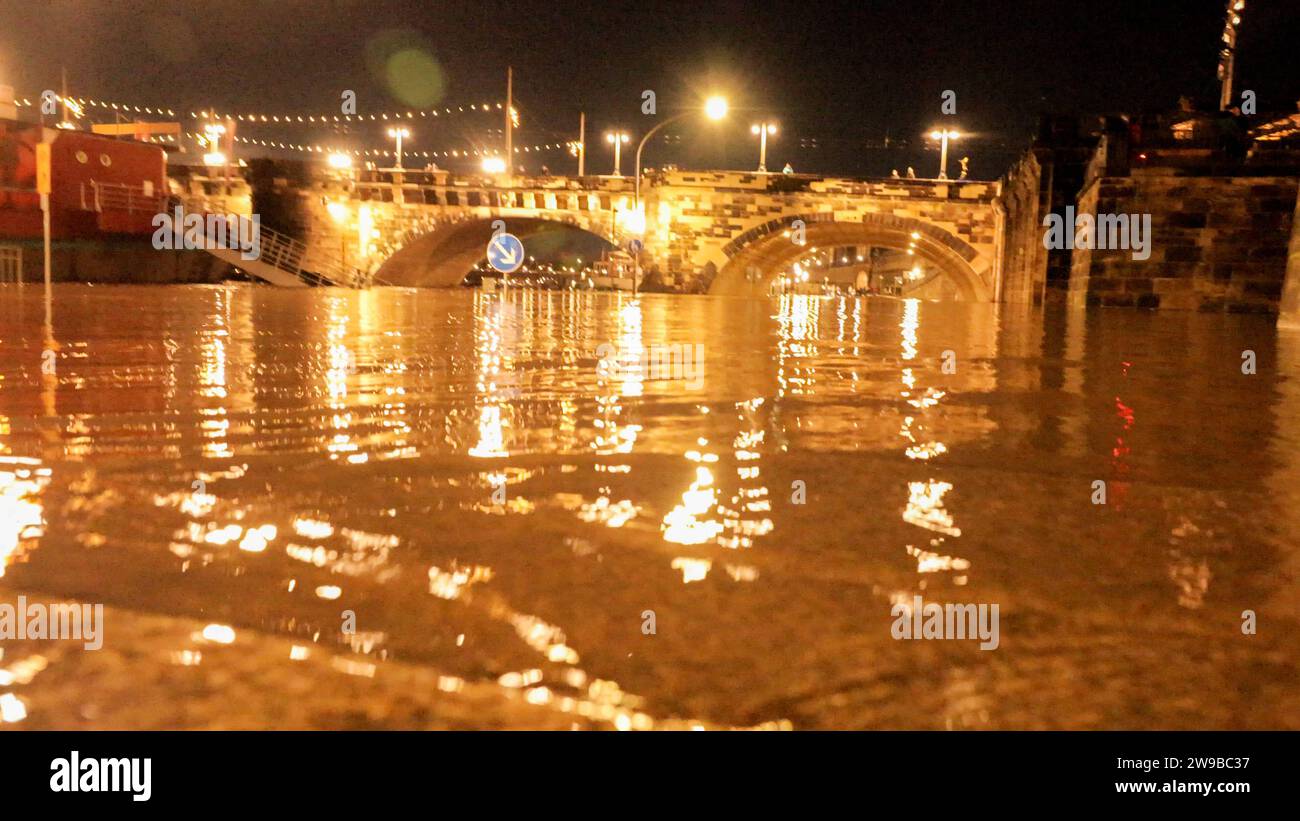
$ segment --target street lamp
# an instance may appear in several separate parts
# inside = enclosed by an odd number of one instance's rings
[[[941,141],[941,153],[939,179],[943,180],[948,178],[946,170],[947,164],[948,144],[950,140],[955,141],[961,136],[958,131],[946,129],[938,129],[931,131],[929,136],[933,139]]]
[[[650,138],[659,130],[668,125],[697,113],[696,109],[690,109],[667,119],[648,130],[639,143],[636,154],[636,160],[634,194],[634,208],[640,209],[639,194],[642,171],[641,158],[643,149]],[[703,111],[708,119],[717,121],[726,117],[728,110],[728,104],[724,97],[712,96],[705,103]]]
[[[227,160],[225,153],[221,149],[221,141],[226,131],[224,125],[213,123],[209,123],[204,125],[205,145],[209,150],[204,156],[204,164],[210,167],[224,166]]]
[[[208,151],[203,158],[206,166],[214,169],[218,167],[222,168],[223,192],[229,194],[229,166],[230,158],[222,143],[227,141],[228,128],[223,124],[208,122],[204,128]],[[233,151],[233,140],[229,140],[229,146]]]
[[[1241,14],[1246,6],[1245,0],[1228,0],[1225,26],[1222,36],[1223,47],[1220,53],[1220,59],[1218,67],[1218,77],[1222,83],[1221,89],[1220,110],[1227,110],[1231,103],[1235,63],[1235,55],[1238,33],[1242,20]]]
[[[506,168],[506,163],[503,157],[485,157],[482,162],[481,167],[484,172],[490,174],[501,174],[505,172]]]
[[[353,158],[347,154],[340,152],[335,152],[328,155],[328,164],[330,168],[340,171],[345,171],[351,168],[353,164]]]
[[[387,132],[388,136],[396,140],[395,151],[395,168],[402,169],[402,139],[410,137],[410,130],[404,127],[396,127],[394,128],[389,128]]]
[[[644,147],[648,141],[657,131],[670,124],[697,113],[696,109],[689,109],[667,119],[653,127],[643,136],[638,145],[636,153],[636,166],[634,170],[634,212],[641,216],[639,224],[643,232],[645,224],[644,216],[641,212],[640,198],[639,194],[642,174],[642,165],[641,158]],[[718,121],[726,117],[729,107],[725,98],[715,95],[706,100],[703,111],[708,119]],[[638,288],[640,255],[636,253],[634,260],[633,293],[635,294]]]
[[[606,141],[613,144],[614,148],[614,170],[613,175],[617,177],[621,177],[621,145],[630,142],[630,137],[627,132],[620,131],[616,132],[607,132],[605,135]]]
[[[751,126],[751,133],[760,136],[760,156],[758,170],[761,173],[766,173],[766,148],[767,138],[769,134],[775,134],[777,130],[776,123],[762,122]]]

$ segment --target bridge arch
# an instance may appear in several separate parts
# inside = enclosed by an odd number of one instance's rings
[[[994,297],[989,268],[991,262],[974,247],[939,225],[919,218],[877,213],[865,214],[858,220],[836,220],[834,213],[818,212],[786,215],[753,227],[735,237],[721,249],[726,259],[709,287],[709,294],[728,295],[765,294],[772,278],[815,247],[842,245],[867,245],[905,251],[912,247],[919,260],[929,262],[951,279],[964,299],[970,301],[991,301]],[[805,244],[795,245],[792,225],[801,220],[805,228]]]
[[[382,232],[385,242],[376,246],[370,258],[370,268],[378,281],[393,285],[413,287],[452,287],[459,285],[471,268],[484,257],[496,220],[504,220],[507,231],[522,239],[526,252],[531,253],[530,242],[547,233],[562,230],[577,230],[608,243],[608,228],[606,220],[584,214],[566,215],[546,218],[518,215],[503,211],[498,213],[460,215],[455,217],[428,217]]]

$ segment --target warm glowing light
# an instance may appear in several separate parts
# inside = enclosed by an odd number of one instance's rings
[[[625,144],[629,142],[630,138],[626,132],[609,132],[605,135],[607,142],[611,143],[620,142]]]
[[[639,235],[644,234],[646,229],[646,219],[644,208],[640,208],[617,211],[617,221],[621,228],[626,232]]]
[[[224,166],[227,161],[227,157],[223,152],[215,151],[204,154],[203,159],[206,166],[211,167]]]
[[[959,132],[955,130],[937,130],[937,129],[930,132],[930,138],[937,140],[941,139],[956,140],[961,136]]]
[[[765,130],[768,135],[776,134],[777,128],[775,124],[767,123],[763,124],[755,124],[751,126],[751,133],[757,135],[761,134]]]
[[[387,133],[390,138],[395,138],[400,137],[404,139],[410,137],[410,130],[404,127],[399,127],[397,128],[392,128],[388,129]]]
[[[328,160],[329,167],[339,170],[344,170],[349,169],[353,166],[353,161],[352,157],[346,154],[336,152],[329,155]]]
[[[504,173],[506,169],[506,164],[504,159],[500,157],[485,157],[482,162],[481,166],[484,173],[495,174]]]
[[[224,644],[232,644],[235,639],[235,632],[233,628],[227,625],[213,624],[209,624],[202,630],[202,637],[207,640],[215,643]]]
[[[348,207],[342,203],[330,201],[326,207],[327,211],[332,219],[338,223],[346,223],[348,216]]]
[[[16,723],[25,719],[27,715],[25,704],[16,696],[11,693],[0,694],[0,722],[11,723]]]
[[[687,584],[705,579],[711,567],[712,562],[708,559],[700,559],[684,557],[679,557],[672,560],[671,567],[683,571],[683,583]]]
[[[727,116],[729,108],[728,103],[725,98],[718,96],[712,96],[706,101],[704,110],[707,117],[713,120],[720,120]]]

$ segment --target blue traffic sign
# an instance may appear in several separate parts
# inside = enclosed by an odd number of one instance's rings
[[[644,246],[642,240],[634,238],[629,243],[629,250],[634,254],[639,254],[642,250]]]
[[[486,256],[490,265],[500,273],[509,274],[520,268],[524,260],[524,250],[522,242],[512,234],[503,233],[495,236],[488,243]]]

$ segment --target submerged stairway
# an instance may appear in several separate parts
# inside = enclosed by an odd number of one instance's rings
[[[222,247],[223,243],[209,242],[208,253],[248,274],[271,284],[283,287],[306,287],[310,285],[331,285],[356,288],[369,287],[370,279],[364,272],[338,262],[311,256],[306,244],[271,229],[258,226],[259,252],[257,259],[247,260],[239,248]]]

